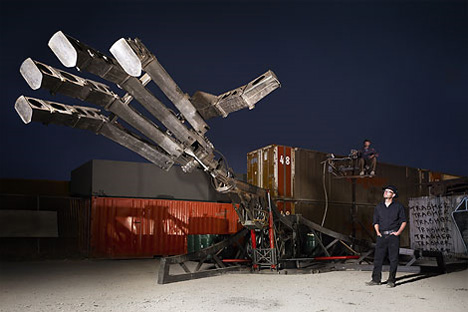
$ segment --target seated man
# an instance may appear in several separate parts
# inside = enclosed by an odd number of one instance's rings
[[[371,176],[375,175],[375,172],[377,160],[378,155],[375,149],[370,146],[371,145],[371,141],[367,139],[363,142],[364,145],[362,149],[359,153],[359,160],[360,174],[361,176],[365,175],[365,171],[366,167],[370,167],[370,174]]]

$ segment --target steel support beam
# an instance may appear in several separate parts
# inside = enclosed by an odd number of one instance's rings
[[[343,264],[337,264],[335,265],[335,269],[340,270],[347,270],[366,271],[372,271],[373,269],[373,265],[371,264],[362,264],[347,263]],[[398,266],[398,272],[413,273],[420,273],[421,271],[421,267],[419,266]],[[382,272],[389,272],[389,265],[383,265],[382,268]]]
[[[218,275],[228,272],[242,270],[243,266],[227,266],[221,263],[221,259],[215,260],[218,256],[217,254],[225,248],[237,244],[243,244],[242,240],[246,237],[249,231],[245,228],[225,240],[206,248],[189,254],[169,257],[162,258],[161,260],[158,277],[158,284],[164,284],[181,281]],[[170,266],[176,264],[183,267],[184,263],[189,261],[198,261],[199,263],[193,272],[189,270],[187,266],[185,266],[184,271],[186,273],[176,274],[170,274]],[[218,267],[206,270],[200,270],[202,263],[206,261],[207,258],[214,259]]]

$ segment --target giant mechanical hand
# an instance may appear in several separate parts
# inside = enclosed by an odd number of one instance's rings
[[[49,47],[65,67],[75,67],[78,71],[88,72],[112,83],[127,93],[120,97],[106,84],[86,79],[28,58],[21,65],[20,72],[33,91],[42,88],[49,90],[52,94],[62,94],[97,106],[106,111],[86,106],[75,106],[23,96],[18,97],[14,107],[25,124],[35,120],[46,124],[50,123],[88,130],[101,135],[137,153],[162,169],[168,170],[174,165],[180,165],[185,172],[190,172],[200,166],[211,176],[217,191],[230,194],[242,224],[250,229],[261,229],[268,226],[268,214],[265,191],[236,179],[221,157],[216,154],[214,146],[205,135],[209,128],[205,120],[219,116],[226,117],[231,113],[244,108],[253,109],[256,103],[280,86],[279,81],[273,72],[269,71],[245,85],[217,96],[205,92],[197,91],[191,98],[183,92],[154,56],[139,39],[120,39],[113,44],[110,50],[112,58],[59,31],[53,35],[49,42]],[[163,104],[146,86],[152,80],[179,111],[174,112]],[[130,105],[135,98],[149,114],[143,114]],[[154,121],[146,116],[154,116]]]

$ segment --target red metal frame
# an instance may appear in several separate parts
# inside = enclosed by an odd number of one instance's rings
[[[269,232],[270,248],[273,249],[275,248],[274,234],[273,219],[273,215],[271,210],[270,208],[269,219]],[[272,269],[275,269],[277,265],[273,264],[271,266]]]
[[[255,230],[252,229],[251,232],[251,237],[252,249],[255,250],[257,248],[256,243],[256,237]],[[253,267],[253,269],[258,269],[258,265],[256,264],[254,264]]]

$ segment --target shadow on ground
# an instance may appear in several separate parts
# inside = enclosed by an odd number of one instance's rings
[[[396,278],[396,286],[402,285],[414,282],[444,274],[448,274],[461,271],[468,269],[468,261],[463,263],[456,263],[446,264],[445,271],[441,271],[438,267],[430,266],[421,266],[421,271],[420,273],[404,275]]]

